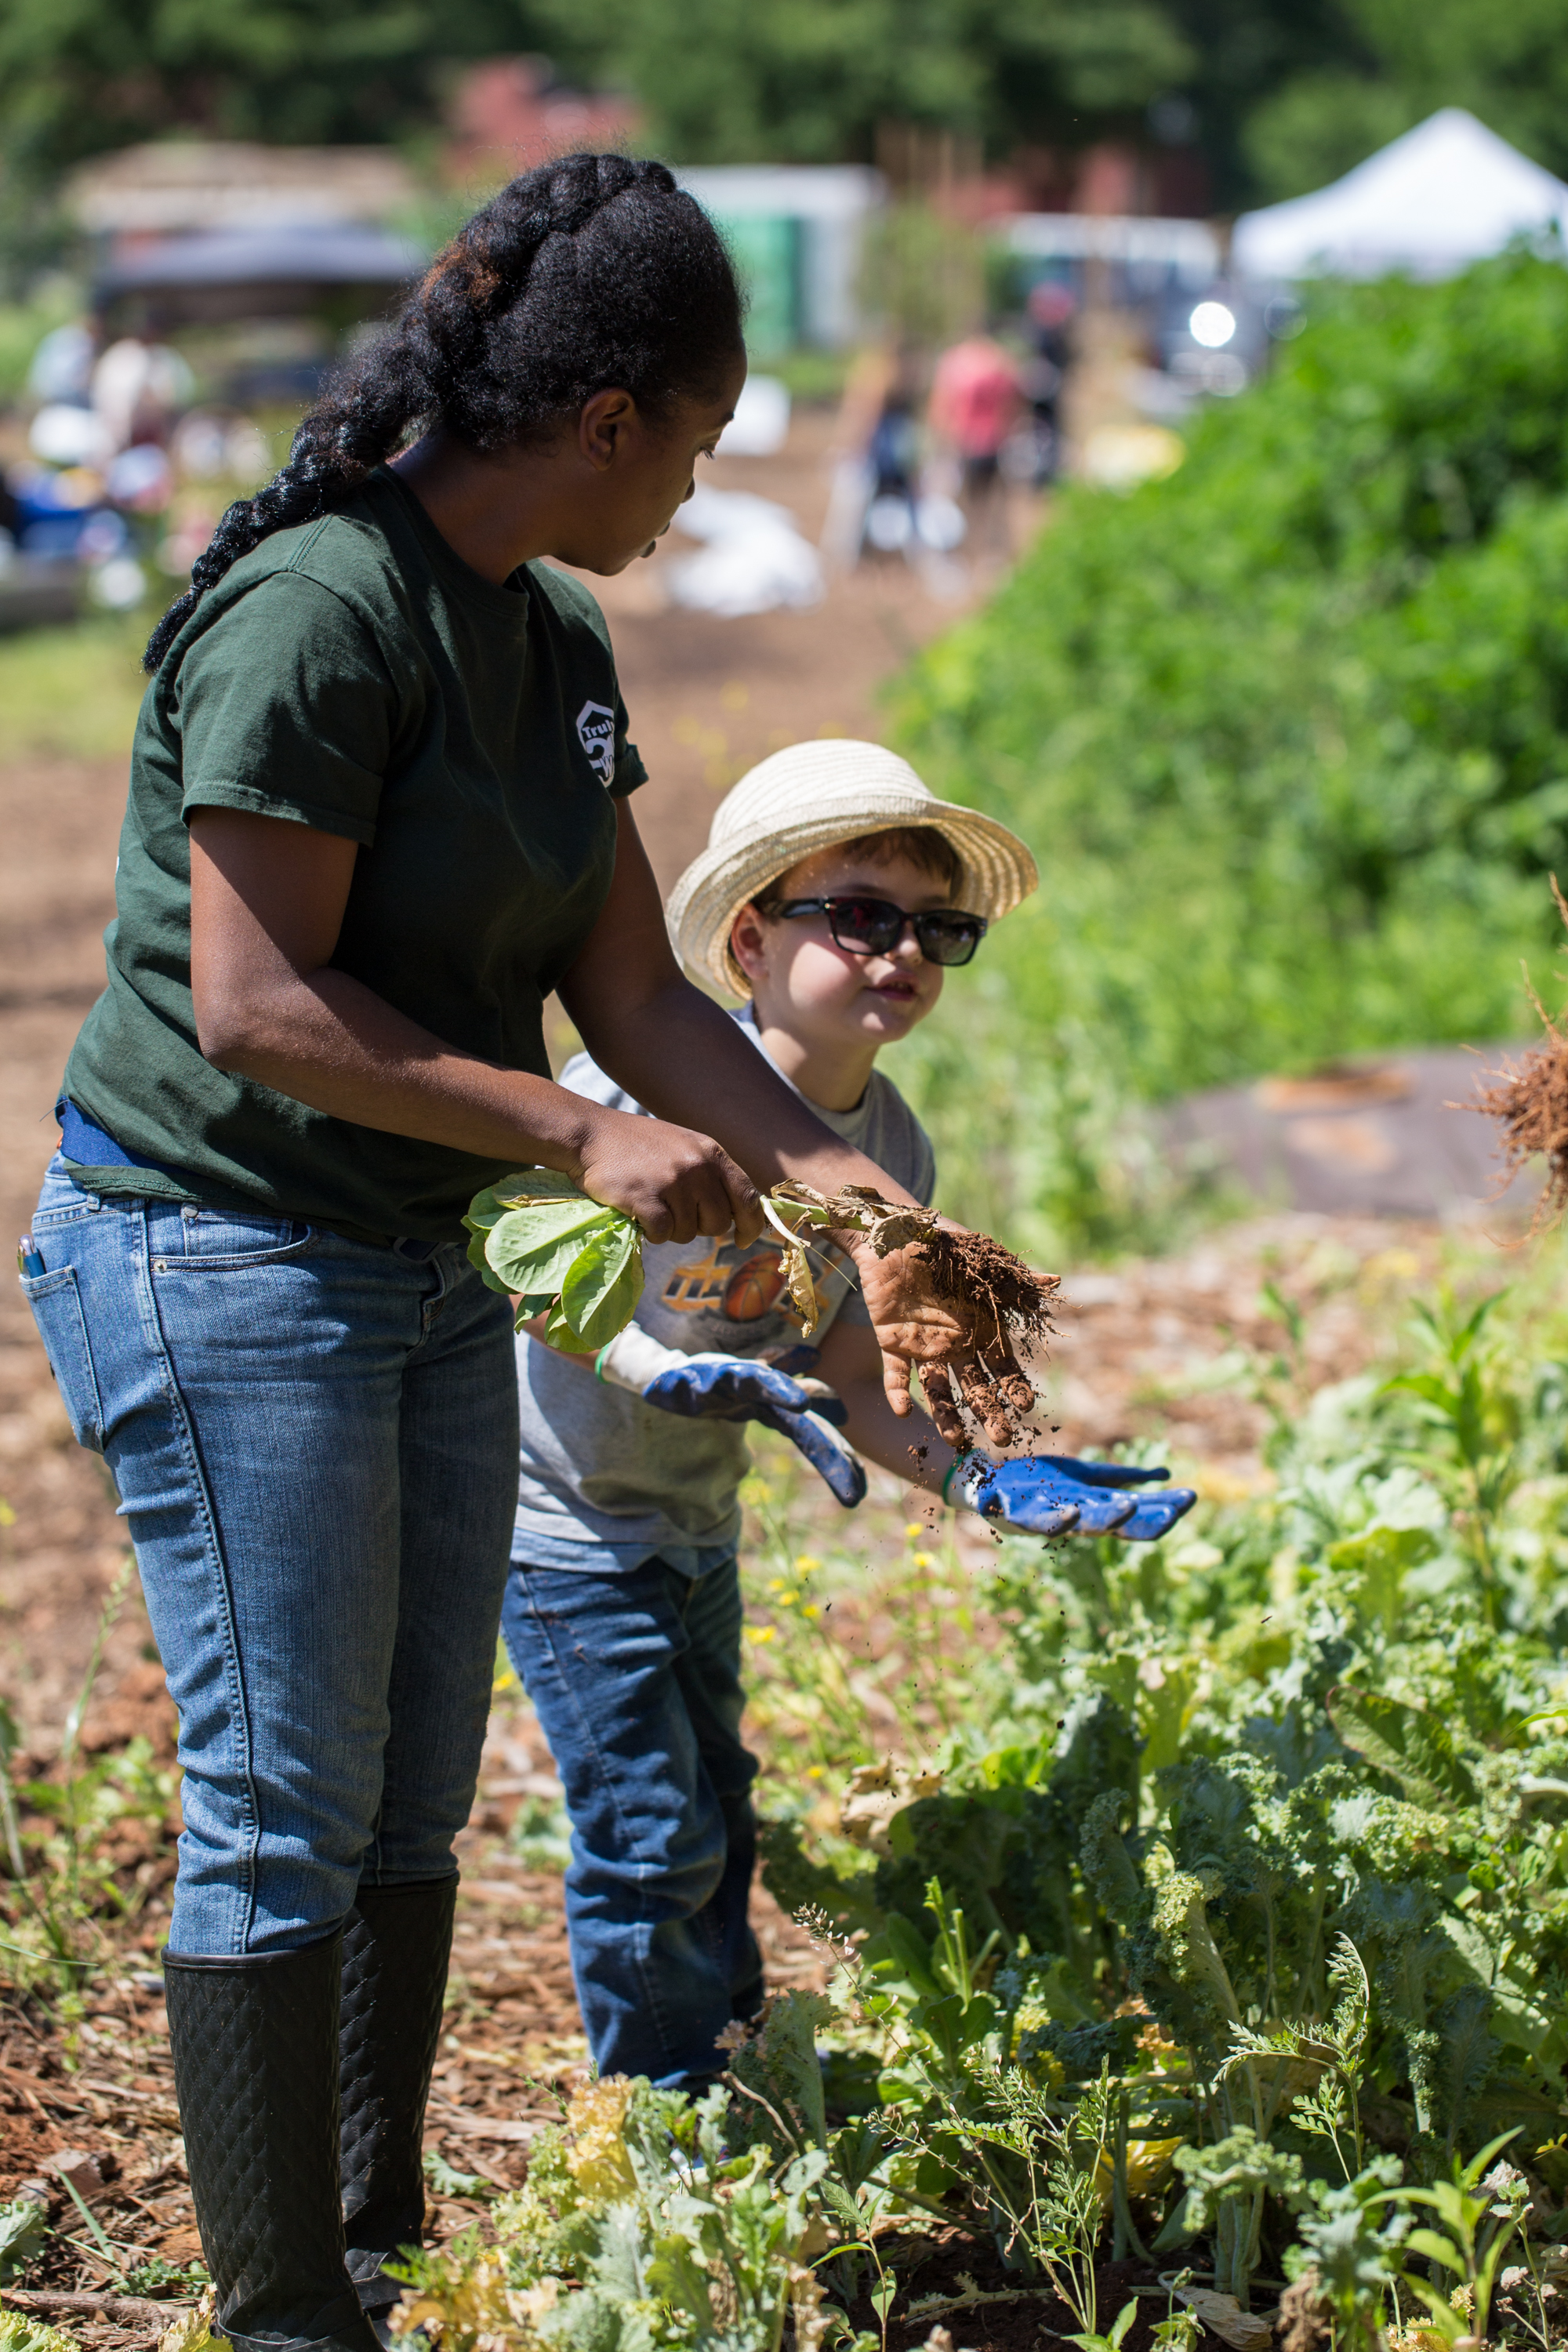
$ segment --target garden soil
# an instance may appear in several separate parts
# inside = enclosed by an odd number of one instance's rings
[[[1365,1361],[1383,1338],[1394,1296],[1436,1264],[1436,1227],[1288,1215],[1232,1228],[1178,1261],[1067,1277],[1048,1364],[1063,1446],[1084,1450],[1163,1424],[1172,1430],[1182,1469],[1212,1493],[1244,1493],[1258,1481],[1264,1408],[1222,1378],[1226,1350],[1279,1338],[1258,1299],[1267,1276],[1308,1310],[1302,1384],[1342,1376]],[[896,563],[836,583],[821,609],[730,622],[658,609],[658,559],[605,594],[636,730],[656,782],[638,797],[638,814],[665,886],[703,843],[716,798],[752,761],[798,734],[805,713],[822,732],[876,733],[879,681],[951,615]],[[111,2239],[179,2263],[197,2252],[155,1969],[174,1861],[165,1837],[115,1853],[142,1907],[122,1938],[120,1969],[95,1981],[68,2035],[34,2005],[0,2003],[0,2198],[31,2180],[64,2224],[32,2289],[94,2293],[107,2273],[55,2169],[63,2161]],[[518,2179],[529,2141],[584,2057],[566,1958],[559,1874],[524,1865],[508,1834],[515,1815],[559,1794],[537,1727],[513,1690],[498,1704],[475,1818],[465,1836],[454,1986],[430,2112],[429,2140],[454,2170],[505,2183]],[[23,1233],[55,1135],[50,1110],[68,1044],[99,984],[124,787],[123,762],[36,758],[0,772],[0,1233]],[[124,1545],[101,1465],[75,1447],[19,1292],[0,1285],[0,1689],[16,1713],[28,1767],[48,1774]],[[144,1735],[160,1758],[172,1755],[173,1716],[141,1608],[132,1598],[111,1631],[81,1740],[89,1755]],[[814,529],[826,495],[825,428],[811,419],[787,459],[721,465],[714,479],[783,499]],[[1038,2335],[1039,2305],[996,2305],[949,2322],[956,2344],[1006,2352]],[[756,1922],[775,1987],[817,1981],[805,1939],[759,1894]],[[145,2316],[71,2312],[66,2323],[88,2345],[150,2345],[155,2331]],[[938,2248],[929,2258],[931,2284],[970,2264]],[[437,2200],[439,2230],[473,2218],[471,2203]]]

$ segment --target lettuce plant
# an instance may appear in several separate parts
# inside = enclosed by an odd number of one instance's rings
[[[476,1195],[464,1222],[471,1234],[468,1256],[489,1287],[517,1299],[518,1326],[545,1313],[547,1342],[566,1352],[597,1353],[631,1320],[644,1284],[640,1228],[630,1215],[589,1199],[564,1176],[541,1168],[521,1172]]]

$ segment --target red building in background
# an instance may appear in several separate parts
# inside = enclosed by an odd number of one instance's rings
[[[556,154],[578,149],[614,147],[630,138],[642,119],[635,100],[614,93],[585,93],[556,83],[548,59],[534,55],[490,59],[464,72],[456,86],[448,114],[452,133],[442,158],[446,175],[456,184],[500,182]]]

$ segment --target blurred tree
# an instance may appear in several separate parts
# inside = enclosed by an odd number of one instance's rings
[[[37,182],[91,152],[177,132],[300,143],[384,141],[428,128],[438,119],[441,63],[540,47],[537,24],[526,0],[0,0],[0,143],[8,176]]]
[[[1023,141],[1066,140],[1075,146],[1139,123],[1148,103],[1189,75],[1196,61],[1161,0],[535,0],[550,28],[547,45],[558,58],[630,86],[649,110],[652,142],[684,161],[715,163],[771,158],[805,163],[870,157],[878,121],[891,117],[943,126],[981,139],[994,153],[1006,153]]]
[[[1508,6],[1488,7],[1473,0],[1339,0],[1340,37],[1305,70],[1287,76],[1253,110],[1245,128],[1245,152],[1256,186],[1267,196],[1287,196],[1321,185],[1443,105],[1461,104],[1544,166],[1568,178],[1568,0],[1510,0]]]
[[[647,110],[649,144],[684,162],[869,159],[879,122],[890,119],[955,131],[1000,160],[1022,146],[1080,149],[1104,139],[1196,146],[1213,173],[1215,204],[1225,210],[1322,183],[1444,102],[1465,104],[1540,161],[1568,175],[1568,0],[0,0],[0,247],[13,244],[52,177],[84,155],[144,138],[185,133],[294,142],[381,141],[432,131],[439,121],[444,65],[541,48],[583,82],[631,89]]]
[[[1150,126],[1160,138],[1168,110],[1179,136],[1199,146],[1211,174],[1215,209],[1236,210],[1275,192],[1273,180],[1256,171],[1250,135],[1258,109],[1298,80],[1340,68],[1353,75],[1368,64],[1337,0],[1171,0],[1171,12],[1196,62],[1192,76],[1173,93],[1177,102],[1172,108],[1156,101]]]

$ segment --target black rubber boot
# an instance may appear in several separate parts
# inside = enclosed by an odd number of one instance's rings
[[[295,2347],[332,2347],[332,2352],[377,2352],[377,2340],[348,2274],[338,2179],[338,2028],[342,1936],[336,1934],[300,1952],[230,1958],[164,1955],[166,2004],[186,2160],[205,2260],[216,2289],[216,2325],[238,2352],[295,2352]]]
[[[349,2270],[365,2311],[374,2318],[397,2302],[403,2288],[380,2271],[384,2257],[421,2242],[425,2210],[422,2139],[426,2102],[439,2035],[458,1882],[455,1875],[398,1886],[362,1886],[343,1929],[340,2040],[341,2179]]]

